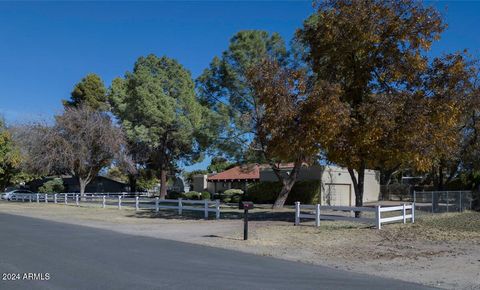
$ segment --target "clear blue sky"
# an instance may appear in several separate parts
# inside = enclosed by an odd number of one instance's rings
[[[289,2],[79,2],[19,2],[0,2],[0,113],[10,123],[46,119],[61,111],[61,99],[67,99],[73,86],[86,74],[92,72],[99,74],[108,86],[114,77],[121,76],[131,68],[137,57],[151,53],[176,58],[197,77],[214,56],[219,54],[227,47],[229,38],[238,31],[244,29],[262,29],[272,32],[279,32],[288,41],[305,18],[313,12],[311,2],[307,1]],[[476,57],[480,57],[480,2],[436,1],[431,3],[441,9],[449,26],[442,38],[431,50],[433,55],[467,48]],[[208,161],[193,167],[204,167]]]

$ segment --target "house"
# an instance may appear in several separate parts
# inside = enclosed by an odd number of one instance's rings
[[[122,192],[126,192],[130,190],[127,184],[118,181],[102,176],[96,176],[86,187],[85,192],[90,193],[105,193]],[[78,181],[75,177],[69,176],[62,176],[63,183],[65,188],[64,193],[76,193],[80,192],[80,189]],[[39,187],[40,187],[46,182],[57,177],[46,177],[41,179],[37,179],[27,183],[27,187],[32,191],[37,192]]]
[[[332,205],[353,206],[355,203],[355,195],[351,178],[348,169],[331,165],[326,166],[320,165],[309,166],[303,165],[299,172],[297,180],[301,181],[312,180],[317,180],[321,181],[321,204]],[[197,175],[193,177],[193,190],[198,191],[208,191],[212,193],[222,192],[228,189],[235,188],[247,191],[248,184],[255,182],[274,182],[278,181],[277,177],[269,165],[249,164],[251,165],[237,166],[216,174],[208,175]],[[379,200],[380,192],[380,179],[379,172],[374,170],[366,170],[365,175],[364,202],[373,202]],[[281,174],[289,174],[293,167],[293,164],[283,164]]]

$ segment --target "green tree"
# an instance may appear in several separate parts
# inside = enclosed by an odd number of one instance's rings
[[[65,107],[77,107],[80,105],[84,104],[95,110],[104,111],[108,109],[107,100],[107,90],[101,78],[96,74],[87,74],[80,82],[76,84],[71,94],[71,100],[64,100],[63,103]]]
[[[220,156],[215,156],[217,157],[213,157],[210,164],[207,168],[207,171],[211,173],[216,172],[221,172],[233,167],[237,163],[230,162],[227,158]]]
[[[63,192],[65,188],[63,182],[64,181],[60,178],[54,178],[54,179],[47,181],[40,187],[39,187],[38,191],[41,193],[59,193]]]
[[[297,31],[297,38],[305,47],[305,59],[310,65],[317,79],[340,86],[340,100],[349,107],[349,115],[339,134],[329,142],[323,142],[328,159],[340,165],[347,167],[353,182],[356,199],[355,204],[360,207],[363,203],[364,178],[365,168],[376,168],[380,159],[384,165],[391,168],[406,162],[423,171],[432,165],[432,157],[448,150],[458,135],[451,134],[452,128],[456,126],[458,118],[459,104],[442,93],[436,85],[441,83],[429,69],[435,69],[436,63],[430,65],[425,53],[434,41],[438,39],[445,26],[440,15],[434,8],[425,6],[421,2],[410,0],[384,1],[364,1],[330,0],[321,2],[316,5],[317,11],[305,21],[303,27]],[[446,83],[446,88],[452,88],[456,85],[455,78],[449,78],[451,82]]]
[[[0,118],[0,190],[4,190],[15,178],[20,172],[21,155],[19,149],[16,147],[12,137],[12,135],[5,125],[4,119]]]
[[[147,168],[158,170],[161,184],[160,197],[165,198],[167,191],[167,174],[177,167],[179,163],[186,164],[203,159],[203,150],[208,145],[215,129],[213,125],[216,117],[205,107],[200,104],[196,98],[194,83],[189,72],[175,60],[165,57],[159,57],[152,55],[137,59],[132,72],[127,72],[124,78],[114,80],[111,87],[109,97],[115,115],[120,119],[129,141],[129,146],[134,149],[134,154],[141,157],[132,159],[138,162],[144,163]]]
[[[273,59],[283,64],[287,62],[288,55],[284,40],[278,33],[269,34],[268,32],[259,30],[248,30],[239,32],[232,37],[228,49],[219,57],[214,57],[209,66],[196,81],[199,97],[202,101],[223,117],[224,124],[220,135],[216,142],[217,148],[223,153],[238,160],[260,161],[263,157],[258,154],[250,154],[257,151],[252,146],[257,132],[260,109],[258,102],[247,79],[247,74],[250,68],[266,58]]]

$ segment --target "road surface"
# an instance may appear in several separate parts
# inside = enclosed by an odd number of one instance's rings
[[[168,240],[122,234],[115,232],[13,215],[0,214],[0,279],[0,289],[133,289],[371,289],[432,289],[424,286],[399,281],[352,273],[320,266],[316,266],[243,253]],[[15,277],[21,280],[12,281]]]

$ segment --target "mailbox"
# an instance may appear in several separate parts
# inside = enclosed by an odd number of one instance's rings
[[[254,208],[254,203],[250,201],[241,201],[239,204],[239,209],[249,210]]]

